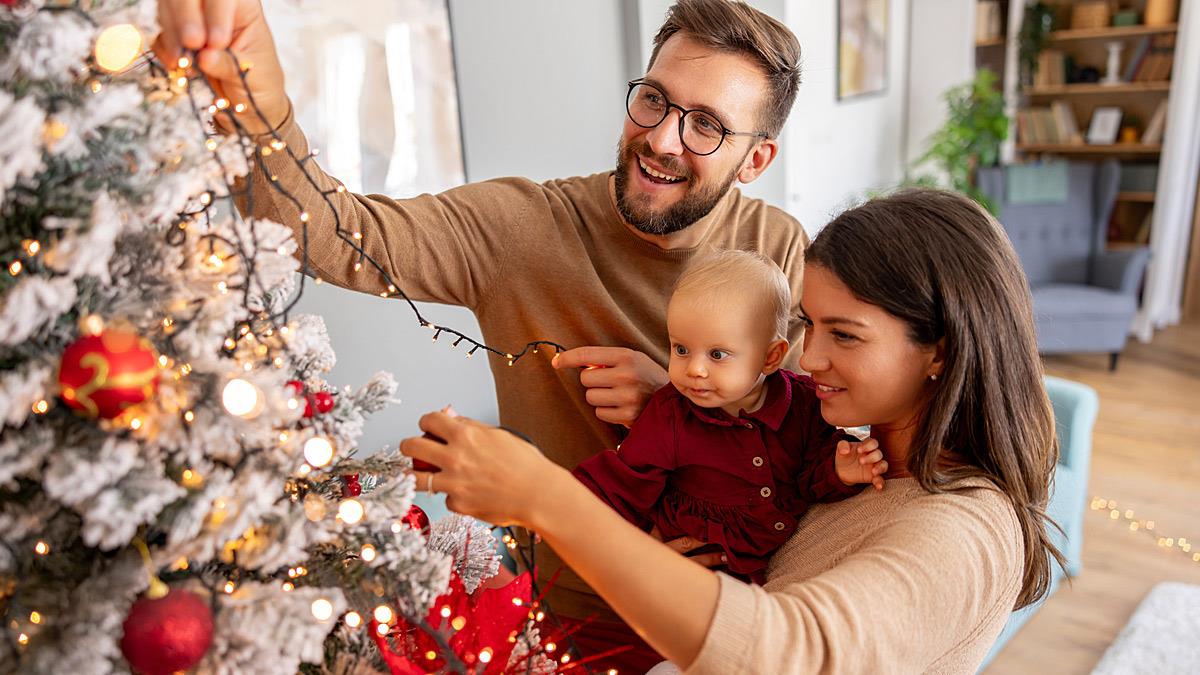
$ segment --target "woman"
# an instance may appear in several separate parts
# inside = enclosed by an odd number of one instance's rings
[[[1063,560],[1047,538],[1045,508],[1057,447],[1033,331],[1029,291],[1012,248],[996,221],[969,200],[945,191],[913,190],[878,199],[843,213],[823,230],[808,249],[801,304],[809,325],[800,364],[817,382],[823,418],[840,427],[870,425],[890,466],[885,491],[868,490],[851,499],[813,508],[772,560],[765,587],[747,585],[676,554],[704,542],[669,548],[610,511],[566,471],[508,432],[438,413],[423,417],[421,428],[446,440],[406,439],[402,451],[444,468],[440,474],[417,474],[417,484],[448,493],[448,507],[496,523],[521,525],[536,531],[661,654],[693,673],[892,672],[974,673],[1012,610],[1044,597],[1051,581],[1050,557]]]

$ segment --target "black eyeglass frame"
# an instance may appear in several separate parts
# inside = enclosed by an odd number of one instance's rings
[[[680,142],[691,153],[698,156],[707,156],[715,153],[721,148],[726,137],[731,136],[747,136],[765,139],[770,138],[769,134],[763,131],[751,132],[739,132],[730,130],[713,114],[705,110],[693,109],[689,110],[671,101],[665,92],[656,85],[639,78],[628,82],[626,101],[627,116],[637,127],[649,129],[657,127],[668,117],[671,110],[676,109],[680,111],[678,130]],[[706,153],[697,152],[690,147],[684,139],[684,126],[687,115],[694,112],[702,114],[716,121],[721,130],[721,137],[714,149]],[[662,95],[665,106],[662,117],[655,124],[647,126],[638,122],[634,117],[630,109],[632,93],[636,86],[644,86],[651,87]]]

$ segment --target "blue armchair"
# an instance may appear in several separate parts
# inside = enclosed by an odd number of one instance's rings
[[[1074,577],[1080,574],[1084,516],[1087,510],[1087,493],[1092,445],[1092,433],[1099,406],[1098,397],[1094,389],[1083,384],[1047,375],[1045,382],[1054,410],[1060,454],[1055,473],[1048,509],[1050,516],[1062,529],[1061,533],[1051,527],[1052,538],[1066,558],[1066,576]],[[1041,606],[1044,600],[1014,612],[981,666],[981,672],[1010,639]],[[1052,587],[1046,597],[1056,591],[1064,573],[1054,564]]]
[[[1121,167],[1114,159],[1102,163],[1073,162],[1057,165],[997,167],[981,169],[978,176],[979,188],[1000,207],[999,219],[1013,243],[1031,286],[1039,348],[1042,353],[1097,352],[1110,354],[1110,368],[1115,369],[1137,311],[1139,286],[1149,257],[1149,248],[1106,251],[1107,226],[1117,197]],[[1021,190],[1014,190],[1011,180],[1039,183],[1038,171],[1046,172],[1045,182],[1061,181],[1060,191],[1047,198],[1022,199]]]

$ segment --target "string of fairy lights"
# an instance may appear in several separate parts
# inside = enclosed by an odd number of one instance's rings
[[[1200,565],[1200,545],[1184,537],[1165,536],[1158,530],[1156,521],[1137,517],[1134,509],[1128,508],[1120,509],[1116,500],[1094,497],[1090,503],[1090,510],[1105,513],[1109,520],[1122,522],[1130,533],[1139,534],[1155,541],[1158,547],[1166,551],[1177,551],[1188,557],[1192,563]]]
[[[420,326],[431,330],[434,343],[445,334],[452,339],[452,347],[467,342],[467,359],[480,350],[502,357],[510,367],[523,357],[547,347],[562,352],[566,347],[549,340],[533,340],[518,351],[501,350],[454,328],[427,320],[405,291],[363,247],[364,232],[346,232],[330,196],[346,189],[322,190],[306,167],[318,154],[315,150],[303,158],[297,157],[274,129],[265,143],[257,144],[237,115],[252,113],[269,129],[269,123],[249,92],[247,77],[250,67],[227,50],[248,93],[248,104],[232,104],[218,94],[206,76],[193,70],[196,52],[185,53],[170,69],[145,50],[140,30],[130,24],[119,24],[101,29],[92,54],[93,75],[87,86],[96,95],[115,77],[139,67],[149,68],[176,95],[186,94],[208,151],[226,178],[229,174],[219,152],[219,140],[206,128],[204,113],[227,120],[239,146],[270,177],[263,158],[284,151],[333,214],[335,236],[358,254],[355,272],[368,265],[381,275],[388,288],[380,296],[401,299],[409,306]],[[181,212],[164,233],[166,244],[181,248],[188,245],[191,226],[204,220],[195,238],[201,246],[200,264],[213,273],[238,273],[214,284],[216,293],[238,293],[249,318],[235,326],[221,344],[222,354],[240,363],[247,373],[260,366],[283,368],[290,330],[288,315],[303,294],[305,278],[312,275],[308,251],[310,213],[302,211],[297,199],[272,175],[271,187],[298,208],[301,233],[301,275],[296,293],[274,313],[253,296],[257,275],[255,256],[261,244],[256,220],[248,219],[227,238],[212,231],[212,209],[222,201],[234,212],[238,196],[253,210],[253,180],[240,192],[224,179],[224,194],[201,193],[196,200],[200,206]],[[236,565],[237,541],[226,544],[228,558],[195,568],[183,557],[158,573],[151,567],[146,540],[134,541],[147,559],[153,588],[162,587],[162,580],[196,579],[215,596],[234,593],[244,581],[278,582],[281,592],[293,591],[309,572],[303,565],[268,574],[247,571]],[[298,429],[281,429],[277,439],[282,446],[307,426],[316,432],[303,443],[304,462],[283,488],[290,500],[303,503],[309,520],[325,518],[324,507],[308,496],[328,489],[336,449],[323,430],[320,417],[311,417]],[[552,642],[541,645],[544,655],[555,660],[560,670],[580,669],[591,674],[586,664],[619,652],[621,648],[583,657],[576,648],[571,633],[543,598],[544,593],[533,576],[527,629],[549,618],[568,645],[562,650]],[[159,367],[179,381],[192,373],[191,364],[175,359],[174,337],[202,314],[203,299],[160,319],[159,336],[167,348],[156,358]],[[229,414],[249,419],[263,413],[264,395],[249,379],[229,377],[221,389],[221,404]],[[450,645],[448,628],[434,629],[423,617],[404,618],[424,630],[441,648],[440,656],[454,672],[468,672]],[[25,261],[18,259],[6,265],[12,277],[40,265],[53,272],[37,255],[45,248],[34,238],[21,242]],[[349,526],[360,522],[366,513],[362,502],[335,488],[338,504],[336,518]],[[535,570],[534,535],[526,552],[511,528],[503,528],[505,546],[520,558],[526,570]],[[393,635],[398,613],[383,602],[370,611],[381,637]],[[325,597],[311,602],[312,616],[323,622],[334,619],[334,605]],[[105,330],[105,321],[95,314],[80,317],[80,333],[96,335]],[[176,478],[183,487],[201,488],[206,480],[199,471],[184,467]],[[115,427],[143,433],[143,419],[135,413],[113,420]],[[349,610],[336,619],[355,630],[368,622],[358,611]],[[96,21],[76,2],[45,7],[51,11],[74,11],[94,26]],[[229,505],[218,498],[209,516],[216,525],[227,516]],[[374,544],[366,543],[355,554],[368,563],[379,555]],[[178,411],[187,429],[196,420],[195,411],[185,404]],[[52,120],[46,126],[47,137],[64,135],[67,130]],[[39,539],[33,548],[39,556],[51,555],[51,543]],[[197,103],[195,86],[203,87],[212,103],[205,108]],[[41,416],[51,410],[48,400],[35,401],[32,412]],[[299,390],[286,402],[290,409],[305,405]],[[40,626],[46,618],[37,610],[29,612],[29,623]],[[480,665],[490,661],[490,649],[473,656]],[[234,471],[255,455],[245,448]],[[30,635],[22,630],[16,640],[22,647],[29,643]],[[445,625],[458,631],[462,618],[455,617]],[[390,528],[397,533],[407,526],[397,519]],[[450,606],[439,608],[444,618]],[[253,538],[252,529],[243,536]]]

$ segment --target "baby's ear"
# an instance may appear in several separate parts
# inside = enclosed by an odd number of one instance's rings
[[[779,339],[772,342],[768,347],[762,372],[767,375],[771,374],[780,368],[789,350],[789,342],[785,339]]]

